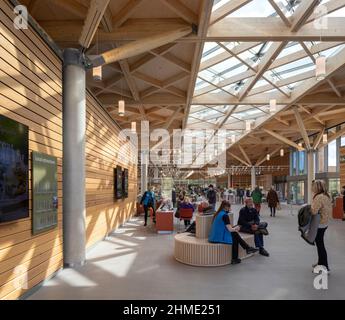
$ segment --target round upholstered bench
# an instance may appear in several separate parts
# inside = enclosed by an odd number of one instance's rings
[[[231,245],[209,243],[207,239],[196,238],[194,234],[187,233],[175,234],[175,238],[174,256],[176,260],[182,263],[194,266],[214,267],[227,265],[231,263],[232,254]],[[254,246],[254,236],[249,234],[241,234],[242,238],[251,246]],[[242,259],[250,256],[239,246],[239,257]]]

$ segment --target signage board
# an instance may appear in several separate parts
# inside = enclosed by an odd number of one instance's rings
[[[33,234],[37,234],[56,227],[58,223],[58,194],[57,171],[57,158],[52,156],[36,152],[32,152],[32,188],[33,206],[32,210],[33,224]]]

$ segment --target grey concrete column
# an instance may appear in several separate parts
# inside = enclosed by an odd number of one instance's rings
[[[251,182],[252,190],[254,190],[256,186],[256,171],[255,166],[252,166],[251,169]]]
[[[66,49],[64,52],[63,77],[63,223],[64,265],[67,267],[75,267],[85,264],[86,229],[85,224],[85,140],[86,118],[86,71],[84,65],[83,56],[78,49]]]
[[[315,163],[314,158],[315,160],[315,150],[309,150],[307,153],[307,167],[308,172],[307,181],[307,196],[308,204],[311,204],[312,200],[313,193],[312,190],[312,181],[315,180]]]
[[[143,153],[142,151],[141,161],[142,159],[141,166],[141,193],[143,194],[148,188],[148,155],[146,151],[144,151]]]

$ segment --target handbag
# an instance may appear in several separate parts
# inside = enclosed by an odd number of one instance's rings
[[[277,206],[277,210],[280,210],[278,211],[282,210],[280,203],[278,201]]]
[[[268,223],[266,222],[260,222],[258,226],[258,230],[254,233],[257,234],[262,234],[266,236],[270,234],[269,233],[267,229]]]

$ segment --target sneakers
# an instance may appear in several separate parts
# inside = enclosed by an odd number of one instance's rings
[[[231,262],[232,266],[233,265],[241,263],[241,259],[237,258],[239,259],[233,259]]]
[[[259,250],[259,254],[264,256],[269,257],[269,254],[264,248],[260,248]]]
[[[258,250],[259,252],[259,249],[251,247],[247,248],[249,249],[246,249],[247,254],[252,254],[257,252]]]

